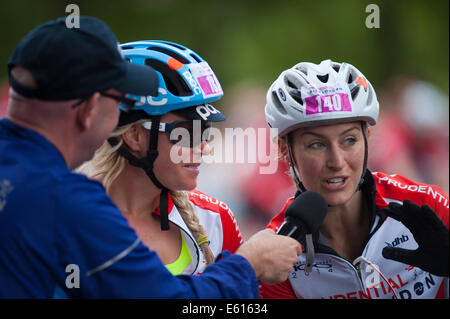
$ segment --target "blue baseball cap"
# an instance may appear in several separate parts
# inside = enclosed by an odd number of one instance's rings
[[[40,25],[31,31],[18,45],[13,52],[8,62],[8,69],[9,83],[14,90],[25,97],[56,101],[88,97],[92,94],[114,88],[126,94],[145,95],[157,96],[158,92],[158,78],[152,67],[145,65],[139,65],[128,62],[123,55],[116,37],[105,23],[95,17],[80,16],[79,28],[67,28],[66,23],[66,16]],[[37,87],[32,88],[18,83],[11,75],[11,70],[16,66],[21,66],[30,72],[35,80]]]

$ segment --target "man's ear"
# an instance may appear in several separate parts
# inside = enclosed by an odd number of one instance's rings
[[[100,94],[98,92],[93,94],[90,98],[81,104],[82,105],[77,106],[75,110],[77,113],[76,120],[77,118],[77,123],[81,130],[84,131],[91,128],[97,117],[98,112],[100,112],[100,108],[99,103]]]

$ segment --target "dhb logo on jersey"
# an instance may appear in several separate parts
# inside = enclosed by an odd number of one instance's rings
[[[391,247],[395,247],[402,243],[404,243],[409,240],[409,238],[406,234],[405,236],[403,233],[401,237],[396,237],[391,243],[385,242],[387,246]]]

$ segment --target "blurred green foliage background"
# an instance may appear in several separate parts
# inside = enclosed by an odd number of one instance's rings
[[[379,1],[345,0],[341,1],[263,0],[129,0],[123,1],[89,0],[66,1],[56,0],[31,1],[17,0],[0,0],[0,25],[1,39],[0,62],[3,67],[0,73],[0,81],[6,80],[6,64],[9,56],[16,45],[32,28],[41,23],[67,14],[64,9],[72,2],[79,6],[81,14],[98,17],[108,23],[120,42],[149,39],[160,39],[174,41],[188,46],[205,58],[214,69],[226,93],[231,85],[251,81],[267,87],[285,69],[301,61],[318,62],[327,58],[340,62],[346,61],[354,65],[364,73],[376,89],[395,73],[418,76],[436,85],[448,94],[449,76],[449,0],[391,0]],[[380,7],[380,28],[367,29],[365,22],[367,15],[366,6],[373,3]]]

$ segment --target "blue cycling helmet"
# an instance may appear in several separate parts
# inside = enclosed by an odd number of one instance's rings
[[[191,119],[216,122],[225,120],[225,116],[208,103],[218,100],[223,96],[223,91],[217,78],[207,62],[193,51],[181,45],[165,41],[151,41],[138,41],[121,44],[120,47],[125,58],[132,63],[151,66],[157,73],[159,85],[157,96],[141,96],[128,94],[127,98],[134,98],[137,102],[130,111],[121,105],[119,126],[134,122],[143,118],[150,118],[152,123],[150,134],[149,148],[145,157],[137,158],[122,144],[117,151],[132,165],[142,168],[155,185],[162,190],[160,197],[160,204],[161,230],[169,230],[168,213],[168,190],[156,177],[153,170],[153,165],[158,155],[158,130],[161,116],[170,112],[176,112]],[[114,136],[107,140],[112,146],[117,145],[118,141]]]
[[[148,96],[127,95],[127,97],[132,98],[138,101],[133,108],[133,111],[142,110],[151,115],[162,115],[172,111],[213,102],[219,100],[223,95],[223,91],[219,82],[216,76],[206,61],[193,51],[186,47],[175,43],[164,41],[148,40],[150,41],[138,41],[121,44],[120,46],[125,57],[129,61],[136,64],[152,66],[158,75],[159,84],[158,95],[154,97]]]

